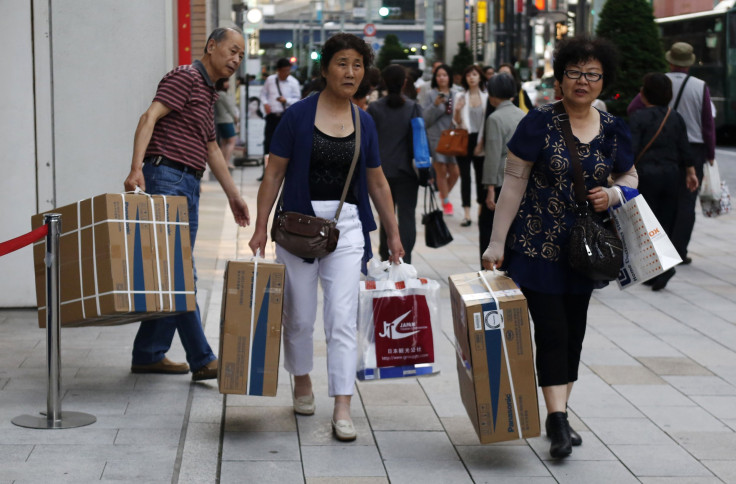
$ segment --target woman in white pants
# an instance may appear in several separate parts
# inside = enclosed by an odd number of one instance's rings
[[[337,225],[340,235],[336,251],[317,259],[306,259],[296,256],[277,244],[277,259],[286,265],[286,275],[283,324],[285,368],[294,375],[294,409],[297,414],[310,415],[316,412],[310,374],[313,367],[313,334],[317,305],[317,281],[321,282],[324,296],[323,312],[327,345],[328,391],[335,401],[331,425],[338,440],[355,440],[356,434],[350,415],[350,403],[354,388],[356,365],[357,304],[359,293],[360,272],[372,255],[368,232],[376,229],[369,198],[372,199],[387,233],[392,262],[397,263],[404,254],[399,235],[389,186],[381,168],[376,130],[372,118],[359,109],[360,119],[359,157]],[[325,43],[321,57],[321,73],[325,81],[325,89],[296,103],[286,110],[272,140],[269,161],[259,190],[255,231],[249,244],[254,253],[259,249],[264,252],[267,241],[267,222],[282,182],[284,183],[281,209],[330,219],[334,218],[354,154],[356,143],[354,111],[350,102],[373,58],[372,49],[355,35],[341,33],[333,36]]]

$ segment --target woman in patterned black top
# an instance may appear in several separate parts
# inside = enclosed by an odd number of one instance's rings
[[[571,160],[552,104],[533,110],[522,120],[508,146],[508,154],[504,183],[497,205],[490,244],[483,256],[485,268],[505,266],[526,297],[535,326],[536,362],[538,377],[548,412],[546,431],[552,442],[550,452],[554,458],[567,457],[572,451],[572,445],[580,445],[582,438],[570,428],[567,418],[567,403],[573,384],[577,380],[581,349],[586,327],[587,309],[595,282],[572,270],[567,261],[567,246],[575,216],[575,200]],[[602,90],[613,82],[615,71],[615,50],[611,44],[599,39],[573,38],[560,43],[555,53],[554,73],[563,93],[562,102],[569,117],[585,179],[588,202],[596,212],[603,212],[619,201],[616,191],[606,186],[610,175],[616,184],[635,187],[637,180],[628,128],[622,120],[593,108],[592,104]]]

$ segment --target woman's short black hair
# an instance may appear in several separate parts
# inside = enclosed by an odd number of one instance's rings
[[[602,38],[592,38],[585,36],[578,36],[562,40],[557,46],[554,53],[554,76],[561,85],[563,80],[564,72],[568,65],[591,60],[596,60],[600,62],[603,70],[603,78],[602,80],[604,89],[610,85],[615,81],[617,61],[617,50],[614,44],[607,40]]]
[[[644,76],[643,81],[642,94],[650,104],[657,106],[667,106],[672,98],[673,94],[672,89],[672,83],[669,77],[662,73],[658,72],[650,72]]]
[[[450,66],[446,64],[441,64],[435,68],[431,81],[431,88],[438,89],[437,79],[436,81],[437,76],[437,72],[441,69],[445,71],[449,78],[449,87],[452,87],[453,83],[453,75],[452,70]]]
[[[344,50],[352,49],[358,52],[363,58],[363,67],[365,71],[371,66],[374,58],[374,54],[372,48],[363,40],[353,34],[343,33],[337,33],[328,39],[322,48],[320,60],[320,66],[321,72],[326,72],[333,56],[339,51]]]
[[[466,78],[471,71],[475,71],[479,74],[480,78],[479,87],[482,91],[486,91],[485,82],[485,76],[480,67],[476,65],[469,65],[464,71],[462,76],[461,83],[463,87],[466,91],[470,89]]]
[[[516,83],[513,77],[506,73],[499,73],[501,74],[496,74],[490,78],[487,84],[489,96],[501,99],[510,99],[516,97],[518,93],[516,89]]]

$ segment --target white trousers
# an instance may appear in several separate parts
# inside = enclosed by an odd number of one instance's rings
[[[283,321],[284,366],[291,374],[300,376],[310,373],[313,368],[313,334],[317,311],[317,296],[318,282],[322,284],[324,326],[327,348],[328,396],[353,395],[357,361],[357,345],[356,336],[361,262],[364,248],[364,240],[357,207],[351,204],[344,203],[337,225],[340,233],[336,251],[309,264],[276,244],[276,259],[285,265],[286,273]],[[312,206],[317,216],[330,219],[334,217],[339,201],[313,201]]]

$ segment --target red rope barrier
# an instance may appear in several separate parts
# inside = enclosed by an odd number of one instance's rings
[[[46,236],[48,232],[48,225],[44,225],[28,233],[0,244],[0,257],[31,244]]]

